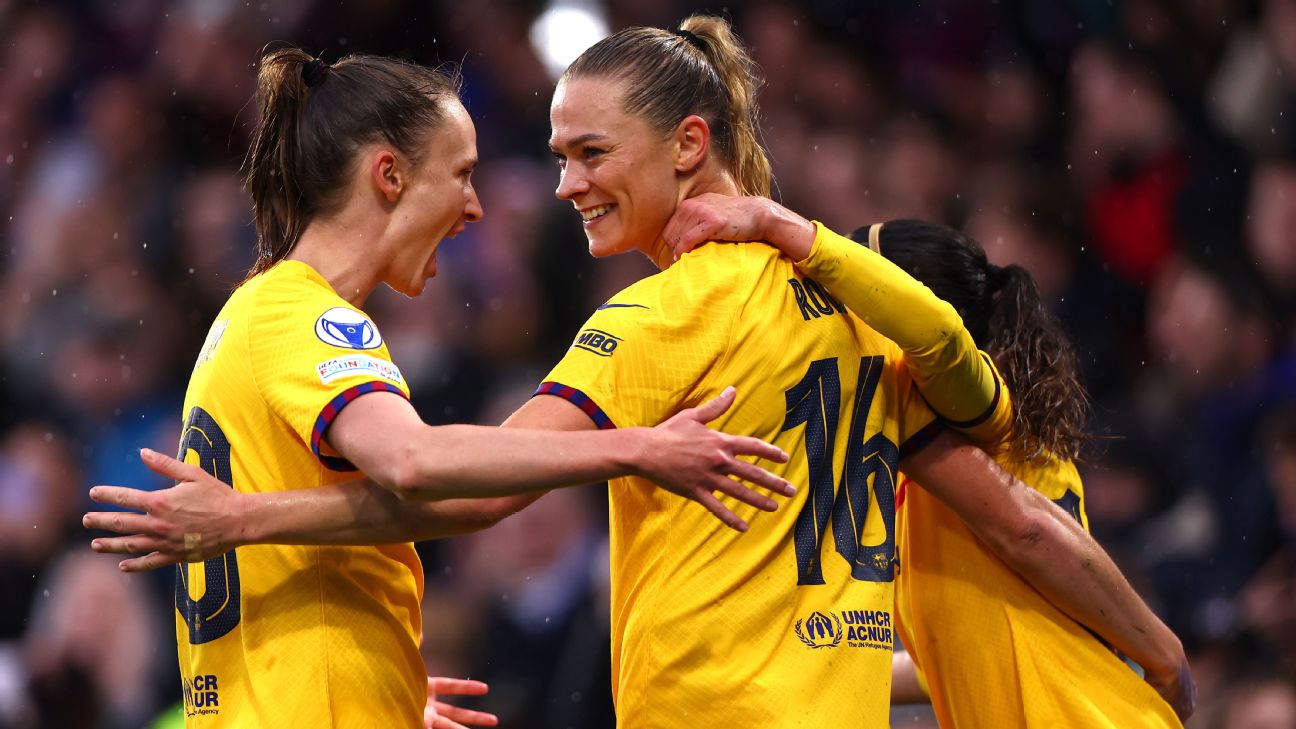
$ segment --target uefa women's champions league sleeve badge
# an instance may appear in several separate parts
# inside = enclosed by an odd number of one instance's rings
[[[375,325],[364,314],[346,307],[334,307],[323,313],[317,320],[315,326],[315,333],[320,340],[332,346],[349,349],[362,350],[376,349],[382,345],[383,340]]]

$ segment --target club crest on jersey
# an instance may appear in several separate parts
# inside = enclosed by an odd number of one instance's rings
[[[843,634],[843,625],[841,619],[833,612],[824,613],[816,611],[803,620],[798,620],[795,624],[795,632],[797,636],[804,644],[813,649],[826,648],[835,648],[840,644]]]
[[[325,343],[336,347],[360,350],[375,349],[381,346],[383,342],[382,338],[374,324],[364,315],[352,309],[344,307],[334,307],[321,315],[317,320],[315,330],[317,337]]]
[[[598,329],[591,328],[580,331],[572,347],[588,351],[603,357],[610,357],[622,339],[608,332]]]

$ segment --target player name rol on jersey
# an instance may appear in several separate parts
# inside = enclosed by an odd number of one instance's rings
[[[318,338],[327,344],[345,349],[364,350],[377,349],[384,342],[376,327],[368,317],[356,310],[345,307],[333,307],[321,314],[316,322],[315,331]]]

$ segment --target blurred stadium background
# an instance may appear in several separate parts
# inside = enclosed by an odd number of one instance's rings
[[[139,579],[118,575],[113,558],[92,556],[79,521],[92,483],[165,486],[137,463],[137,447],[175,448],[184,383],[210,320],[250,262],[254,235],[238,172],[255,112],[249,102],[258,50],[270,40],[290,40],[331,60],[353,51],[398,55],[426,64],[461,62],[483,161],[476,176],[487,218],[441,249],[440,276],[416,302],[378,294],[371,306],[428,422],[497,422],[528,395],[591,309],[649,267],[633,256],[593,263],[574,213],[552,197],[557,175],[545,146],[552,73],[607,29],[633,24],[672,25],[696,9],[728,12],[765,70],[764,124],[783,202],[842,231],[873,221],[914,216],[966,227],[998,262],[1027,266],[1079,345],[1100,433],[1119,437],[1092,451],[1084,470],[1094,532],[1190,650],[1202,701],[1190,727],[1296,727],[1296,32],[1296,0],[828,0],[743,2],[707,7],[685,2],[486,0],[479,2],[236,0],[0,1],[0,727],[141,727],[178,699],[169,572]],[[597,488],[553,494],[487,534],[422,546],[428,578],[425,651],[431,672],[487,679],[494,690],[485,705],[514,727],[609,727],[604,499]],[[897,711],[896,726],[928,726],[929,714]]]

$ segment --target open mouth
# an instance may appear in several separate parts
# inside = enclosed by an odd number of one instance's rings
[[[605,204],[592,207],[585,210],[580,210],[579,212],[585,225],[588,225],[598,221],[614,208],[615,206],[611,204]]]

